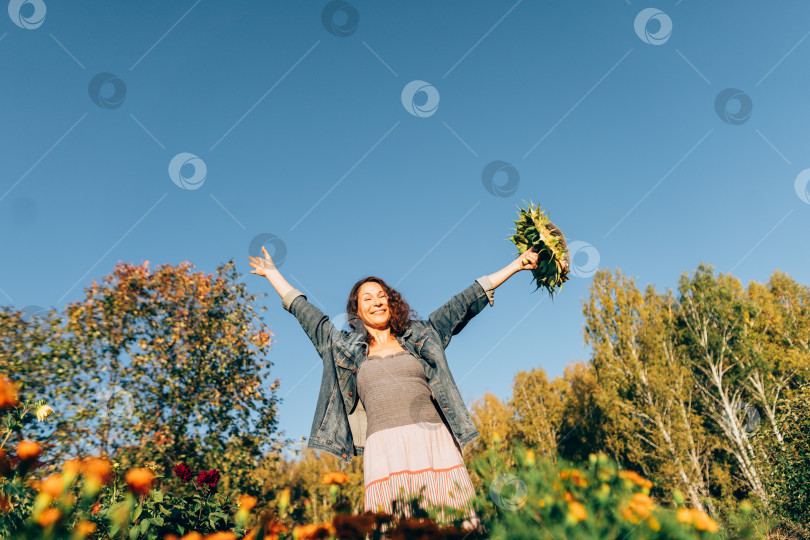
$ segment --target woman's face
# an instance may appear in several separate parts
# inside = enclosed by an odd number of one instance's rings
[[[388,303],[388,298],[384,290],[380,284],[374,281],[370,281],[362,284],[358,290],[358,302],[357,315],[368,328],[383,329],[388,327],[390,317],[390,313]]]

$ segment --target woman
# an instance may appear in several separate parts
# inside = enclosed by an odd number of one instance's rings
[[[450,372],[444,352],[452,336],[458,333],[487,303],[494,304],[493,290],[515,273],[537,268],[538,254],[532,250],[525,252],[501,270],[480,278],[431,314],[427,320],[419,320],[399,293],[375,276],[364,277],[353,286],[347,302],[347,312],[353,332],[338,330],[324,313],[307,301],[306,296],[287,282],[275,267],[266,249],[262,248],[264,257],[250,257],[251,273],[265,276],[282,299],[282,306],[296,316],[324,362],[323,376],[308,447],[326,451],[349,461],[356,455],[364,455],[364,510],[392,512],[392,498],[420,495],[434,506],[448,505],[466,512],[465,529],[477,525],[479,521],[470,504],[474,490],[462,457],[462,448],[479,435]]]

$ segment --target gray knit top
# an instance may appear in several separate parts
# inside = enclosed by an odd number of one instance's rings
[[[431,391],[420,360],[405,350],[388,356],[370,355],[360,365],[357,376],[357,390],[366,412],[367,420],[367,437],[380,430],[423,422],[442,423],[442,420],[431,398]]]

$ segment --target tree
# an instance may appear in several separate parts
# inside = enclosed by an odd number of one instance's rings
[[[470,409],[472,417],[480,436],[476,440],[473,445],[476,451],[483,451],[493,446],[495,440],[505,441],[511,439],[514,435],[515,430],[514,419],[514,412],[507,403],[505,403],[496,396],[489,392],[485,392],[483,396],[472,403]]]
[[[562,395],[562,409],[559,420],[557,446],[561,456],[572,461],[586,461],[591,453],[597,453],[606,449],[605,443],[609,435],[606,429],[608,412],[613,405],[601,387],[592,364],[583,362],[578,362],[567,365],[561,379],[555,379],[553,384],[558,387]]]
[[[525,445],[533,447],[543,455],[556,455],[558,429],[562,410],[562,399],[560,394],[548,380],[546,373],[542,368],[535,368],[527,372],[523,371],[518,372],[514,378],[512,390],[512,397],[508,406],[512,410],[518,439]]]
[[[715,277],[711,265],[701,264],[690,278],[685,274],[679,280],[681,336],[696,373],[696,383],[704,402],[703,411],[725,442],[725,447],[734,459],[747,486],[761,503],[767,507],[769,497],[765,489],[754,439],[755,427],[751,423],[755,410],[751,408],[748,383],[759,374],[759,366],[755,365],[750,331],[750,314],[758,311],[757,306],[748,298],[739,281],[731,275],[721,274]]]
[[[57,411],[62,408],[57,402],[57,395],[49,390],[53,385],[72,377],[76,370],[70,364],[53,360],[59,357],[63,341],[61,337],[63,333],[62,320],[56,310],[52,309],[46,314],[41,314],[28,318],[24,313],[9,306],[1,306],[0,311],[0,374],[5,374],[20,385],[20,399],[33,401],[44,399]],[[24,422],[25,433],[16,433],[17,440],[27,437],[45,442],[53,432],[52,423]]]
[[[777,444],[783,444],[783,427],[776,417],[787,392],[807,381],[810,337],[810,291],[806,286],[798,284],[784,273],[776,271],[765,286],[751,281],[746,291],[735,277],[727,274],[714,275],[712,265],[700,265],[692,276],[683,275],[679,283],[682,341],[693,361],[697,384],[705,401],[704,412],[724,441],[724,448],[733,458],[746,486],[766,508],[771,498],[764,482],[769,474],[768,458],[760,440],[772,435]],[[760,416],[764,416],[765,422],[760,427]],[[771,433],[761,433],[763,428]]]
[[[640,467],[646,474],[683,488],[693,505],[702,510],[706,506],[714,513],[705,474],[707,444],[702,434],[700,418],[693,410],[692,380],[688,361],[677,352],[674,337],[674,302],[670,295],[659,295],[651,285],[643,295],[633,281],[617,270],[615,276],[605,269],[595,274],[591,289],[591,295],[584,308],[586,320],[585,340],[593,346],[593,362],[601,387],[622,412],[610,418],[615,436],[611,443],[622,458]]]
[[[118,459],[124,464],[154,464],[169,478],[176,462],[184,461],[194,470],[215,468],[224,473],[221,484],[225,490],[238,486],[242,492],[258,492],[262,485],[251,476],[262,455],[282,443],[276,436],[278,380],[267,383],[271,362],[266,359],[272,336],[254,308],[255,295],[248,295],[232,261],[217,268],[215,275],[196,272],[188,262],[150,269],[148,261],[140,265],[118,264],[111,274],[87,287],[84,298],[68,305],[60,327],[52,327],[48,339],[33,340],[34,334],[17,336],[25,345],[15,355],[20,360],[30,356],[36,360],[29,368],[16,363],[12,375],[25,381],[38,374],[44,377],[36,383],[43,396],[58,403],[60,415],[50,438],[56,459],[93,453]]]

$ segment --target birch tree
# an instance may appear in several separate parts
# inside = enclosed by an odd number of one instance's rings
[[[751,312],[756,310],[756,306],[750,302],[737,279],[729,275],[714,276],[711,266],[701,264],[691,278],[683,275],[679,281],[681,322],[683,329],[682,336],[692,359],[693,367],[697,373],[696,384],[705,402],[704,412],[725,440],[727,449],[733,457],[746,484],[763,505],[768,506],[768,497],[762,481],[763,470],[753,441],[758,413],[747,400],[751,400],[748,386],[752,380],[758,380],[757,369],[752,369],[750,340],[747,335]]]
[[[527,372],[523,371],[518,372],[514,379],[512,396],[509,405],[514,413],[515,425],[519,438],[526,445],[535,447],[539,452],[545,455],[556,454],[557,444],[557,426],[559,425],[562,408],[562,399],[559,391],[555,391],[542,368],[535,368]]]
[[[693,385],[688,364],[677,351],[674,335],[674,303],[670,295],[661,296],[650,286],[643,295],[634,282],[617,270],[615,276],[605,269],[594,276],[589,298],[584,307],[586,322],[585,339],[593,348],[593,363],[602,389],[609,394],[624,413],[624,418],[613,420],[636,443],[625,446],[624,457],[638,465],[648,475],[661,478],[683,488],[694,507],[714,511],[706,475],[707,446],[701,427],[701,420],[693,410]]]

